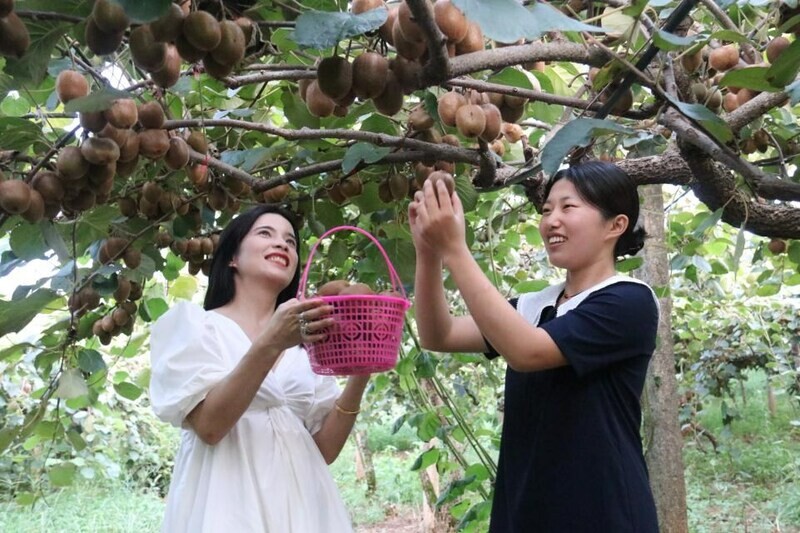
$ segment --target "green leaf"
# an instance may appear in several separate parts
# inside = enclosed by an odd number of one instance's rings
[[[688,36],[682,37],[659,29],[654,36],[654,41],[657,47],[662,50],[669,51],[678,50],[690,46],[697,40],[697,36]]]
[[[513,293],[520,294],[534,292],[538,292],[550,286],[548,282],[544,280],[528,280],[520,282],[513,287]]]
[[[629,257],[617,262],[615,265],[616,270],[620,272],[629,272],[638,268],[642,265],[644,261],[642,257]]]
[[[65,112],[69,113],[78,112],[94,112],[106,110],[110,107],[114,100],[126,98],[133,98],[134,96],[127,91],[119,90],[109,86],[105,86],[97,91],[92,91],[89,95],[69,101],[64,107]]]
[[[116,392],[121,396],[127,399],[132,400],[136,400],[142,394],[143,390],[139,387],[129,382],[122,382],[114,385]]]
[[[180,275],[170,286],[168,292],[170,296],[179,299],[191,300],[193,296],[197,293],[197,282],[194,276],[186,275]]]
[[[46,243],[38,224],[21,224],[12,230],[10,237],[10,243],[13,253],[19,258],[27,261],[35,259],[43,259],[50,248]]]
[[[48,478],[53,485],[57,487],[63,487],[71,485],[73,482],[77,468],[75,464],[69,462],[65,462],[54,466],[48,471]]]
[[[144,300],[144,304],[140,306],[140,311],[144,314],[143,318],[147,321],[155,321],[169,309],[169,307],[165,300],[161,298],[149,298]]]
[[[696,237],[700,237],[705,234],[706,231],[717,224],[721,220],[723,213],[723,208],[720,208],[712,213],[708,213],[702,221],[694,230],[692,234]]]
[[[587,146],[594,137],[608,133],[614,133],[633,134],[632,130],[607,120],[581,118],[569,122],[554,135],[542,151],[541,161],[543,171],[549,175],[555,174],[563,160],[572,149],[577,146]]]
[[[281,100],[283,107],[283,112],[291,125],[298,129],[305,127],[316,129],[320,128],[320,119],[310,114],[305,104],[295,92],[288,91],[282,91]]]
[[[764,283],[759,286],[756,290],[756,295],[763,297],[768,297],[776,295],[780,292],[781,285],[777,283]]]
[[[6,58],[6,65],[4,71],[12,77],[15,88],[19,89],[23,86],[39,86],[47,75],[47,68],[53,51],[58,41],[68,32],[70,25],[64,22],[55,20],[43,20],[28,18],[24,22],[30,35],[31,45],[21,59],[11,58]]]
[[[106,364],[101,353],[95,350],[83,348],[78,354],[78,367],[84,372],[92,374],[98,371],[106,369]]]
[[[388,10],[384,7],[380,7],[356,15],[348,12],[325,12],[312,10],[304,12],[295,20],[295,29],[290,38],[300,46],[322,50],[336,46],[342,40],[369,32],[378,28],[385,22],[388,16]]]
[[[507,67],[498,73],[490,77],[487,81],[494,83],[532,90],[533,86],[527,75],[518,69],[510,67]]]
[[[796,264],[796,265],[800,265],[800,240],[794,240],[790,242],[787,250],[787,254],[790,260]]]
[[[11,301],[0,300],[0,338],[10,333],[19,331],[23,328],[46,306],[58,298],[58,294],[49,289],[39,289],[23,300]]]
[[[536,3],[528,10],[515,0],[454,0],[453,2],[464,14],[468,19],[478,24],[486,37],[504,43],[514,43],[523,38],[534,40],[539,38],[548,31],[571,31],[604,32],[602,28],[591,26],[570,18],[546,4]]]
[[[415,372],[418,378],[431,378],[435,376],[436,370],[437,360],[432,357],[428,352],[422,352],[416,360],[416,368]]]
[[[787,49],[786,48],[769,68],[766,74],[766,80],[774,86],[783,87],[794,81],[800,68],[800,39],[795,39]]]
[[[464,211],[467,212],[474,210],[477,205],[479,195],[468,175],[461,173],[455,177],[455,190],[462,204]]]
[[[2,454],[13,442],[16,438],[19,432],[20,427],[5,427],[0,430],[0,454]]]
[[[742,256],[744,249],[746,239],[745,238],[745,229],[743,224],[739,230],[737,236],[735,248],[732,260],[732,266],[731,270],[735,273],[738,271],[740,260]]]
[[[726,30],[728,29],[714,32],[708,37],[708,40],[713,40],[726,41],[736,43],[743,43],[748,41],[747,36],[742,34],[735,30]]]
[[[775,92],[781,90],[781,87],[776,87],[767,81],[766,77],[770,67],[753,66],[751,67],[728,71],[719,82],[719,87],[736,87],[752,89],[758,91]]]
[[[55,397],[66,399],[77,398],[88,394],[88,387],[79,369],[71,368],[66,370],[59,376],[57,389],[55,393]]]
[[[172,0],[113,0],[122,6],[132,22],[143,23],[154,21],[167,12]]]
[[[8,117],[0,118],[0,139],[2,139],[2,145],[4,150],[18,150],[24,152],[31,150],[37,152],[44,152],[50,147],[46,137],[43,135],[42,128],[32,121],[24,118]]]
[[[700,104],[689,104],[678,100],[669,94],[665,94],[668,100],[686,116],[698,122],[710,133],[723,143],[727,143],[734,138],[733,134],[726,122],[721,118],[705,106]]]
[[[647,6],[649,2],[646,0],[633,0],[630,6],[623,9],[622,12],[627,15],[634,18],[638,18]]]
[[[429,466],[436,463],[440,456],[440,451],[436,448],[432,448],[420,454],[410,468],[411,471],[415,471],[427,468]]]
[[[15,499],[15,504],[22,506],[28,506],[33,504],[36,500],[36,496],[32,492],[24,491],[25,492],[20,492],[16,494]]]
[[[391,152],[391,148],[381,148],[366,142],[358,142],[350,147],[345,154],[342,161],[342,171],[347,174],[354,170],[362,161],[368,164],[376,163]]]
[[[327,251],[326,257],[332,266],[341,267],[345,264],[345,262],[350,256],[350,248],[345,240],[341,239],[334,239]]]

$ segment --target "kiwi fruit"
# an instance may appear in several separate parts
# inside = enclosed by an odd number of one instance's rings
[[[486,124],[486,119],[484,111],[480,106],[473,104],[467,104],[460,107],[456,113],[456,126],[462,135],[469,138],[473,138],[481,135],[485,128]]]
[[[157,71],[164,66],[166,60],[167,44],[156,40],[151,30],[149,25],[145,24],[137,27],[130,33],[129,44],[131,55],[135,64],[146,71],[151,72]]]
[[[483,33],[479,25],[473,22],[469,22],[467,34],[461,41],[456,44],[456,54],[461,55],[484,50],[485,46]]]
[[[357,176],[349,176],[341,181],[339,185],[340,190],[346,198],[353,198],[362,194],[363,190],[363,181]]]
[[[208,206],[215,211],[222,211],[228,206],[228,199],[226,191],[223,189],[212,185],[206,198]]]
[[[136,157],[128,161],[117,161],[117,167],[116,172],[119,177],[128,177],[132,175],[138,166],[139,160],[138,153]]]
[[[119,147],[113,140],[107,138],[97,137],[91,137],[83,141],[80,148],[81,153],[84,159],[90,163],[97,165],[104,165],[115,162],[119,159],[120,152]]]
[[[291,186],[287,184],[280,184],[267,190],[263,191],[262,196],[263,200],[268,203],[279,203],[283,201],[288,195],[291,191]]]
[[[100,184],[112,179],[116,171],[116,162],[99,165],[90,164],[86,177],[89,183],[94,188]]]
[[[189,161],[189,146],[183,138],[177,137],[171,137],[169,141],[170,146],[165,156],[165,163],[171,170],[177,170],[185,167]]]
[[[719,110],[723,102],[723,95],[719,89],[715,89],[710,91],[706,102],[706,106],[715,111]],[[631,104],[632,102],[632,93],[631,95]],[[629,106],[625,111],[630,108]]]
[[[441,143],[450,145],[456,147],[460,147],[461,143],[457,136],[452,134],[447,134],[442,136]]]
[[[122,197],[117,200],[118,206],[121,214],[129,218],[135,217],[138,213],[138,207],[136,202],[134,199],[127,197]]]
[[[308,109],[311,114],[317,117],[327,117],[331,115],[336,105],[334,101],[332,100],[322,92],[316,80],[313,80],[307,89],[306,98],[306,104]]]
[[[739,63],[739,49],[734,45],[724,45],[711,51],[708,58],[709,66],[717,71],[726,71],[731,69]]]
[[[119,147],[127,141],[127,131],[124,129],[117,128],[110,124],[106,124],[102,130],[96,136],[109,139],[116,143]]]
[[[248,17],[244,16],[240,16],[233,20],[239,27],[242,31],[244,35],[245,41],[246,46],[252,39],[255,26],[253,20]]]
[[[496,139],[490,143],[489,147],[491,151],[498,155],[499,157],[503,157],[505,153],[505,145],[501,139]]]
[[[462,94],[452,91],[450,91],[443,94],[438,98],[437,109],[440,118],[445,125],[452,127],[456,126],[456,114],[459,108],[466,105],[466,99]]]
[[[98,251],[98,259],[102,264],[106,264],[116,259],[123,254],[125,249],[129,245],[128,240],[118,237],[108,237],[101,245]]]
[[[358,295],[374,295],[375,291],[368,285],[364,283],[354,283],[342,288],[339,293],[339,296]]]
[[[181,57],[176,47],[168,43],[166,52],[164,65],[159,69],[150,73],[151,78],[159,87],[168,88],[176,84],[180,76]]]
[[[161,42],[172,42],[181,34],[183,22],[185,15],[181,7],[174,3],[171,3],[165,14],[164,14],[156,20],[150,23],[150,29],[156,41]]]
[[[25,212],[29,207],[31,203],[31,189],[29,185],[21,180],[7,180],[0,183],[0,206],[5,212],[13,215]]]
[[[414,20],[413,15],[406,1],[403,0],[398,7],[397,22],[403,35],[408,41],[417,42],[424,42],[425,38],[424,33],[417,23]]]
[[[192,149],[201,154],[206,154],[208,151],[208,142],[205,135],[202,131],[192,131],[186,139],[188,144]]]
[[[191,165],[190,163],[185,169],[187,176],[194,186],[199,191],[205,191],[208,187],[208,169],[207,165],[197,164]]]
[[[414,166],[414,174],[416,183],[420,186],[426,181],[429,176],[434,170],[433,166],[426,165],[425,163],[417,161]]]
[[[350,286],[349,281],[345,280],[332,280],[320,286],[317,292],[317,296],[336,296],[340,294],[342,290]]]
[[[30,35],[26,26],[15,12],[11,11],[8,15],[0,19],[0,51],[0,55],[8,57],[21,58],[27,51],[31,43]]]
[[[397,16],[399,6],[395,4],[390,6],[386,6],[388,10],[387,18],[378,30],[381,37],[387,44],[394,46],[393,29]]]
[[[66,181],[75,181],[85,176],[89,168],[89,163],[82,153],[82,149],[74,146],[67,146],[60,149],[56,164],[58,172]]]
[[[355,58],[352,68],[353,88],[357,96],[362,99],[373,98],[379,95],[383,92],[386,85],[389,68],[388,61],[380,54],[373,52],[365,52]]]
[[[101,30],[97,25],[93,17],[89,16],[85,28],[85,40],[88,47],[95,55],[107,55],[113,53],[119,47],[123,40],[124,36],[124,32],[108,33]]]
[[[417,131],[431,128],[434,124],[434,120],[421,104],[414,107],[409,114],[408,121],[410,128]]]
[[[692,54],[686,54],[681,57],[681,64],[687,73],[692,73],[696,71],[702,65],[703,59],[702,49]]]
[[[766,48],[766,55],[768,60],[770,64],[774,63],[777,58],[782,54],[784,50],[790,46],[790,41],[786,38],[782,36],[777,36],[769,42]]]
[[[404,94],[401,86],[394,72],[387,69],[386,81],[384,89],[381,94],[373,98],[373,103],[379,112],[387,116],[392,116],[399,112],[402,108]]]
[[[146,129],[139,132],[140,154],[141,155],[150,159],[159,159],[163,158],[169,149],[170,145],[170,141],[167,131],[162,129]]]
[[[494,141],[501,134],[502,118],[499,108],[493,104],[489,103],[485,103],[480,106],[484,112],[485,118],[485,127],[483,131],[479,136],[482,139],[488,142]]]
[[[139,267],[141,263],[141,252],[135,248],[129,247],[124,251],[122,259],[125,265],[129,269],[133,270]]]
[[[375,9],[379,7],[385,6],[384,0],[353,0],[351,6],[351,12],[354,14],[358,14]]]
[[[399,14],[392,25],[392,41],[398,55],[407,59],[412,60],[422,57],[427,48],[425,41],[414,41],[409,39],[404,36],[400,27]]]
[[[45,203],[41,194],[36,189],[30,189],[30,203],[27,209],[20,214],[23,219],[32,224],[40,221],[44,218],[45,210]]]
[[[218,45],[211,51],[211,55],[216,62],[223,65],[235,65],[242,61],[245,55],[246,41],[244,32],[237,23],[231,20],[225,20],[219,23],[221,37]]]
[[[155,101],[150,101],[139,105],[137,114],[139,123],[144,129],[159,129],[163,127],[164,122],[166,119],[163,109],[159,103]]]
[[[616,102],[611,110],[612,114],[620,115],[630,110],[633,104],[633,94],[631,90],[627,89]],[[600,99],[601,102],[605,103],[612,92],[607,91],[601,94]],[[721,95],[717,107],[721,104]]]
[[[138,109],[134,100],[129,98],[123,98],[114,100],[109,108],[104,111],[104,115],[108,123],[117,128],[125,129],[133,127],[138,120]]]
[[[182,33],[174,42],[177,51],[182,59],[188,62],[193,63],[202,60],[205,56],[207,52],[199,49],[192,45]]]
[[[130,25],[130,20],[122,5],[117,2],[110,0],[96,0],[93,7],[91,14],[96,24],[100,30],[106,33],[113,34],[124,32]]]
[[[439,181],[443,182],[450,196],[455,192],[455,182],[453,177],[450,173],[442,171],[433,171],[428,177],[428,181],[430,181],[435,191],[438,190],[438,185],[437,185]]]
[[[410,94],[418,88],[422,67],[418,61],[409,60],[399,55],[389,61],[389,67],[395,74],[403,90],[404,94]]]
[[[451,174],[455,173],[455,163],[451,161],[437,160],[434,164],[434,170],[443,171]]]
[[[134,131],[129,129],[127,130],[119,130],[125,133],[125,142],[119,145],[119,158],[117,162],[121,162],[132,161],[139,157],[139,135]]]
[[[331,201],[338,205],[344,204],[347,200],[347,198],[341,190],[341,188],[338,182],[334,182],[326,189],[326,193]]]
[[[230,75],[233,70],[234,65],[231,63],[219,63],[211,54],[207,54],[202,60],[202,62],[205,72],[212,77],[216,79],[223,79],[229,75]]]
[[[389,179],[384,179],[379,182],[377,191],[379,199],[384,203],[391,203],[395,200],[393,196],[390,188]]]
[[[150,181],[144,184],[141,190],[142,197],[149,202],[154,204],[158,203],[163,193],[162,189],[158,183]]]
[[[504,104],[499,107],[501,114],[502,119],[506,122],[513,123],[520,119],[524,115],[525,111],[525,106],[513,107]]]
[[[758,92],[745,88],[741,88],[737,93],[737,100],[740,107],[749,101],[756,96]]]
[[[60,72],[56,79],[55,87],[56,93],[60,101],[65,104],[74,99],[88,95],[90,90],[89,83],[83,75],[76,71],[67,69]]]
[[[451,43],[457,43],[463,40],[467,35],[469,28],[469,23],[463,13],[453,4],[451,0],[436,0],[433,7],[435,21],[440,30],[447,38]]]
[[[722,108],[727,112],[731,112],[739,107],[738,98],[737,94],[729,92],[724,95],[722,104]]]
[[[772,238],[767,245],[767,247],[772,254],[777,255],[784,253],[787,249],[787,245],[786,241],[776,238]]]
[[[353,86],[353,67],[347,59],[339,56],[331,56],[322,59],[317,67],[317,82],[321,91],[331,99],[336,100],[346,97],[350,93]]]
[[[4,17],[8,16],[8,14],[12,12],[14,8],[14,0],[0,0],[0,17]]]
[[[399,201],[405,198],[409,192],[409,180],[403,175],[399,173],[392,173],[387,180],[388,188],[393,199]]]
[[[184,19],[182,27],[182,34],[191,45],[198,50],[208,52],[214,50],[220,43],[222,36],[220,24],[211,14],[205,11],[195,11],[188,14]]]
[[[79,121],[82,128],[94,133],[98,133],[106,126],[107,122],[103,111],[98,111],[94,112],[79,112]]]
[[[31,181],[30,186],[41,194],[45,204],[55,204],[61,201],[65,194],[64,186],[56,173],[49,171],[38,171]]]
[[[113,296],[117,302],[122,302],[128,299],[130,295],[131,289],[131,282],[126,278],[120,275],[121,276],[117,276],[117,287],[114,292]]]

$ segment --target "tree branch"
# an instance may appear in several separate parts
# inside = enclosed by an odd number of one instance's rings
[[[447,41],[445,36],[440,30],[435,22],[432,6],[428,0],[407,0],[406,2],[413,16],[415,22],[421,29],[427,42],[428,52],[428,61],[424,66],[420,78],[427,80],[432,84],[438,84],[450,78],[450,63],[446,45]]]
[[[753,121],[762,116],[770,109],[784,105],[788,99],[787,93],[781,91],[772,93],[766,92],[761,93],[732,112],[727,114],[726,121],[736,135],[740,130]]]
[[[24,10],[15,10],[15,13],[21,18],[28,18],[34,20],[51,20],[69,22],[77,24],[81,23],[85,21],[84,17],[77,16],[56,12],[47,12]]]

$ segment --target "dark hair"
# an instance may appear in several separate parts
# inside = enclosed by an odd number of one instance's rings
[[[636,183],[628,174],[614,164],[598,161],[591,161],[558,171],[548,182],[545,187],[544,198],[548,197],[554,184],[563,178],[572,183],[583,200],[597,208],[607,220],[621,214],[626,215],[629,221],[626,231],[619,237],[614,249],[615,258],[627,255],[633,255],[643,248],[646,234],[643,227],[638,224],[640,209]]]
[[[210,270],[208,287],[204,301],[204,309],[210,310],[223,306],[233,299],[235,294],[234,269],[230,267],[230,263],[242,242],[258,218],[266,213],[274,213],[282,216],[290,222],[298,238],[295,239],[298,258],[297,268],[290,284],[278,294],[276,306],[296,296],[299,287],[300,269],[300,252],[298,218],[292,213],[286,209],[275,205],[263,204],[252,208],[233,219],[221,233],[218,246],[213,256]]]

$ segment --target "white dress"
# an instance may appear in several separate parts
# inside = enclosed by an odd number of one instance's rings
[[[150,387],[151,402],[156,415],[163,420],[183,429],[168,496],[162,531],[170,533],[183,532],[333,533],[352,532],[351,522],[332,476],[312,437],[319,429],[340,391],[334,378],[318,376],[312,372],[304,348],[290,348],[270,372],[247,410],[227,435],[215,446],[206,445],[184,422],[185,417],[204,398],[211,388],[230,373],[251,345],[249,338],[234,321],[215,311],[206,311],[190,302],[181,302],[161,317],[152,327],[151,342],[152,373]]]

